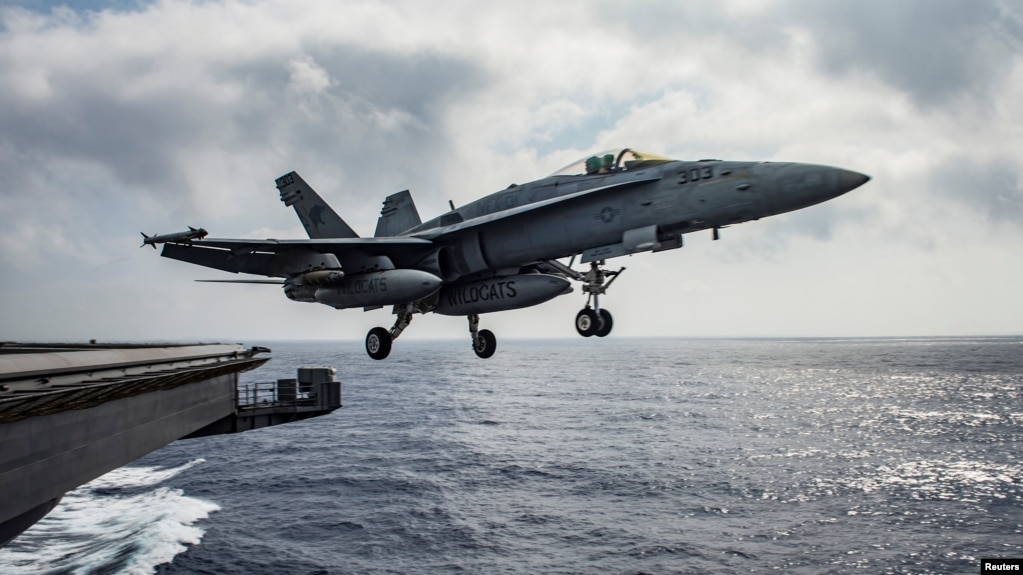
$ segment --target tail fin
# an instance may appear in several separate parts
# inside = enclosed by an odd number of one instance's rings
[[[397,236],[422,223],[414,202],[409,191],[405,190],[389,196],[385,199],[377,225],[374,237],[390,237]]]
[[[275,181],[280,192],[281,200],[288,206],[293,206],[309,237],[314,239],[337,238],[355,238],[359,235],[346,223],[340,217],[295,171],[282,176]]]

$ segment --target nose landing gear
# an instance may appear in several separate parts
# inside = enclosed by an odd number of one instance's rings
[[[613,325],[613,318],[609,311],[600,307],[599,297],[604,294],[620,273],[626,271],[624,267],[616,271],[605,271],[603,268],[604,260],[597,262],[591,262],[591,269],[579,279],[584,283],[582,291],[588,295],[586,307],[577,314],[575,324],[577,332],[584,337],[605,337],[611,332]]]

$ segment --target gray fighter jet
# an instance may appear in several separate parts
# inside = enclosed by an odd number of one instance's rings
[[[864,184],[870,177],[852,171],[820,165],[789,163],[674,160],[625,148],[589,156],[545,178],[501,190],[423,223],[407,189],[385,199],[373,238],[360,238],[295,171],[276,179],[282,201],[296,211],[310,238],[285,240],[150,238],[146,243],[164,243],[162,256],[224,271],[269,276],[275,280],[214,280],[241,283],[281,283],[285,296],[296,301],[324,304],[339,309],[392,307],[397,319],[391,328],[376,327],[366,335],[366,350],[373,359],[387,358],[394,340],[408,327],[415,314],[432,313],[467,316],[473,349],[480,358],[491,357],[497,345],[493,332],[479,328],[479,314],[531,307],[572,291],[571,282],[579,282],[588,302],[575,318],[575,328],[581,336],[608,336],[614,322],[600,299],[622,271],[605,269],[607,259],[643,252],[656,252],[682,247],[684,234],[709,229],[718,240],[721,227],[804,208],[834,198]],[[584,274],[571,268],[576,258],[590,267]]]

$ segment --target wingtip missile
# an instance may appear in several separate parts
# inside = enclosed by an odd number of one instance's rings
[[[185,231],[167,234],[161,234],[150,236],[140,232],[144,239],[141,247],[149,245],[156,249],[156,244],[165,243],[189,243],[193,240],[200,240],[208,235],[208,231],[203,228],[196,228],[188,225],[189,229]]]

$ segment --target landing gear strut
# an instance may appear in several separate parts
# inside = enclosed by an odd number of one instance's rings
[[[365,343],[367,353],[373,360],[383,360],[390,354],[393,340],[397,338],[412,321],[415,307],[411,304],[405,304],[396,309],[397,318],[390,331],[378,326],[368,332]]]
[[[469,329],[473,345],[473,349],[477,356],[484,359],[492,356],[496,350],[496,338],[490,330],[485,329],[479,330],[479,314],[468,315]]]
[[[613,325],[613,318],[609,311],[600,307],[599,299],[607,290],[621,272],[626,271],[624,267],[616,271],[606,271],[602,268],[604,261],[591,262],[591,269],[580,278],[584,284],[582,289],[584,293],[588,294],[586,307],[577,314],[575,324],[577,332],[584,337],[598,336],[605,337],[611,332]]]

